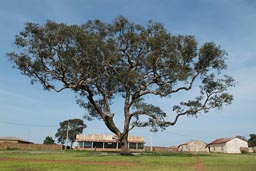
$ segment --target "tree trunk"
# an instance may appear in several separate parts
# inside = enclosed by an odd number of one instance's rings
[[[72,141],[71,143],[70,150],[72,150],[72,147],[74,142]]]
[[[126,135],[123,135],[122,139],[120,140],[121,148],[121,155],[126,155],[124,156],[130,155],[128,145],[128,134],[124,134]]]

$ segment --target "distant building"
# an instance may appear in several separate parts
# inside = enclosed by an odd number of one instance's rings
[[[178,151],[181,152],[209,152],[207,148],[206,147],[207,144],[203,142],[197,140],[193,140],[183,144],[180,144],[178,147]]]
[[[23,139],[11,136],[7,136],[9,137],[0,137],[0,143],[9,143],[24,144],[34,144],[32,142],[24,140]]]
[[[114,135],[96,134],[81,134],[76,136],[76,140],[78,144],[77,150],[90,150],[109,151],[119,151],[121,146],[120,147],[120,142],[119,142],[116,140]],[[128,146],[129,150],[134,151],[143,151],[144,149],[144,138],[139,136],[129,136],[128,139]]]
[[[210,152],[214,152],[229,153],[241,153],[241,149],[248,148],[248,144],[245,140],[238,137],[232,137],[228,138],[223,138],[217,139],[207,145],[208,148]]]

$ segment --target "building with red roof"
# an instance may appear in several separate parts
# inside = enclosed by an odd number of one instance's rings
[[[220,138],[213,141],[207,145],[208,148],[210,152],[230,153],[241,153],[241,149],[248,148],[248,144],[246,140],[245,140],[240,137],[230,137],[228,138]]]

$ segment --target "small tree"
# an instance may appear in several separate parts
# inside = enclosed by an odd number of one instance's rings
[[[32,84],[36,81],[40,82],[46,90],[52,90],[58,92],[69,89],[79,95],[77,102],[88,111],[87,119],[97,118],[104,122],[107,128],[116,135],[121,147],[121,154],[128,154],[128,137],[129,131],[136,127],[149,127],[165,129],[166,127],[175,125],[181,116],[197,116],[201,112],[206,113],[213,109],[219,109],[226,104],[231,104],[233,96],[228,93],[229,88],[234,86],[234,79],[227,75],[223,75],[222,71],[226,69],[225,58],[227,53],[213,42],[206,42],[199,46],[193,35],[171,35],[162,24],[150,21],[146,26],[130,22],[125,18],[121,16],[112,23],[104,23],[99,20],[91,21],[81,25],[73,25],[59,24],[48,20],[45,25],[41,25],[33,23],[27,23],[24,31],[17,35],[15,43],[20,50],[7,54],[23,74],[31,78]],[[167,99],[193,90],[193,94],[185,99],[170,105],[170,111],[165,111],[158,106],[149,102],[149,98],[159,97]],[[123,112],[113,114],[111,105],[117,97],[122,97],[122,100],[118,99],[122,103]],[[122,124],[119,128],[114,118],[117,114],[122,120]],[[174,120],[170,120],[170,116],[174,116]]]
[[[64,144],[66,140],[70,141],[71,145],[71,148],[76,139],[76,135],[82,133],[84,128],[88,127],[84,124],[83,120],[79,119],[69,119],[71,120],[66,120],[62,122],[60,122],[60,128],[58,128],[57,133],[55,135],[56,138],[58,138],[57,141],[62,144]]]
[[[55,143],[52,137],[48,136],[47,136],[44,141],[43,144],[55,144]]]
[[[256,145],[256,134],[250,134],[250,137],[248,141],[248,146],[251,147],[255,147]]]

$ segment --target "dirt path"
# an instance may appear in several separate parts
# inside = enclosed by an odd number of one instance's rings
[[[197,171],[206,171],[204,169],[204,165],[202,161],[201,162],[201,158],[197,155],[195,156],[196,158],[197,163],[193,165],[196,169],[197,167]]]

